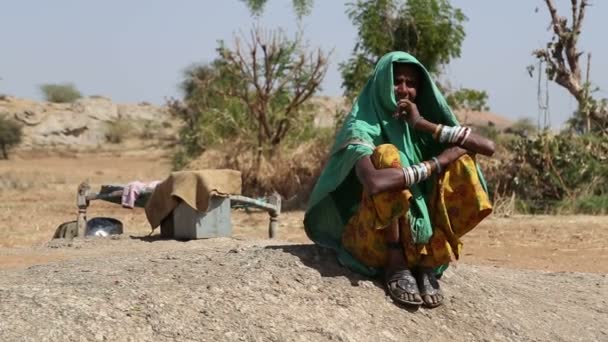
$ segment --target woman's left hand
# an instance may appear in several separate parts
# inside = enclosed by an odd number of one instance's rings
[[[417,107],[415,103],[407,99],[402,99],[398,101],[397,106],[398,107],[394,117],[404,119],[406,122],[411,123],[415,121],[420,115]]]

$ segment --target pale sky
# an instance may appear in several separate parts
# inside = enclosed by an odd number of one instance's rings
[[[241,31],[248,32],[257,19],[251,17],[245,5],[237,0],[107,0],[103,1],[63,0],[0,0],[0,31],[2,35],[0,58],[0,93],[22,97],[40,99],[39,84],[71,82],[85,95],[105,95],[118,102],[147,102],[162,104],[167,97],[179,97],[178,84],[186,67],[196,62],[210,62],[216,55],[217,40],[223,39],[231,44],[233,35]],[[465,26],[467,36],[462,47],[462,56],[447,67],[443,77],[453,85],[488,91],[491,110],[510,119],[528,117],[537,120],[537,80],[528,76],[526,66],[535,62],[530,51],[545,45],[550,35],[548,14],[543,0],[452,0],[453,5],[462,9],[469,19]],[[291,0],[269,0],[264,16],[257,20],[266,28],[283,28],[292,35],[300,25],[310,46],[334,50],[329,71],[323,84],[322,94],[334,96],[342,94],[338,64],[348,58],[355,43],[356,31],[345,13],[345,0],[316,0],[312,13],[299,24],[292,10]],[[595,0],[587,15],[580,47],[584,51],[592,51],[591,81],[602,89],[597,95],[608,98],[608,47],[603,36],[607,33],[608,5],[606,0]],[[568,93],[556,86],[549,86],[551,116],[554,127],[559,127],[576,107],[576,102]],[[563,15],[570,16],[568,0],[555,0]]]

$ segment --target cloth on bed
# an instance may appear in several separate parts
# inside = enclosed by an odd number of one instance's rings
[[[182,201],[186,202],[190,207],[203,212],[207,210],[211,196],[224,196],[240,194],[242,185],[241,174],[239,171],[226,169],[216,169],[212,170],[182,171],[171,173],[169,177],[157,185],[146,205],[145,210],[146,216],[150,224],[153,229],[159,226],[164,218],[168,216],[178,204]]]
[[[134,208],[136,202],[140,195],[150,192],[150,194],[161,181],[154,181],[146,183],[139,181],[134,181],[129,183],[123,187],[123,191],[121,199],[121,205],[125,208]]]

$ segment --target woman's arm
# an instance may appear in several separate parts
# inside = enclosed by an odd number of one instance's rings
[[[438,125],[427,120],[419,114],[416,104],[406,99],[399,100],[398,107],[399,115],[403,117],[414,129],[431,134],[437,133]],[[495,145],[493,141],[471,131],[469,135],[461,146],[469,151],[482,154],[488,156],[492,156],[495,150]],[[406,115],[400,114],[405,111]]]
[[[493,141],[484,137],[473,132],[470,132],[468,138],[460,145],[464,148],[470,151],[484,155],[488,156],[492,156],[495,150],[495,145]],[[435,133],[439,126],[423,118],[418,120],[415,126],[415,129],[431,134]]]
[[[371,196],[382,192],[402,190],[406,188],[406,183],[403,168],[392,168],[376,169],[373,164],[370,156],[365,156],[356,163],[356,174],[359,180],[365,189]],[[451,163],[468,151],[457,146],[446,149],[436,157],[442,170],[446,168]],[[437,166],[434,162],[430,162],[431,169],[431,173],[437,172]]]

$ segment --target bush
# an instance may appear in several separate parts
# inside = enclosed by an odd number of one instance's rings
[[[13,120],[9,119],[6,114],[0,114],[0,153],[1,151],[0,159],[8,159],[8,150],[13,147],[17,145],[21,142],[23,133],[22,132],[22,126]]]
[[[162,128],[163,128],[162,124],[156,121],[150,120],[144,120],[138,133],[139,138],[143,140],[148,140],[159,139],[162,133]]]
[[[68,103],[73,102],[83,96],[76,88],[74,84],[68,83],[63,84],[44,84],[39,87],[44,96],[47,101],[55,103]]]
[[[482,159],[482,164],[490,190],[491,195],[494,199],[514,196],[517,200],[516,205],[519,212],[552,214],[559,213],[578,213],[599,214],[608,211],[606,200],[608,193],[608,137],[589,135],[576,135],[564,134],[554,135],[544,132],[530,138],[517,137],[519,138],[502,139],[504,145],[499,145],[494,158],[490,160]]]
[[[223,146],[219,146],[214,149],[207,150],[198,158],[189,162],[184,169],[192,170],[224,168],[238,170],[242,173],[242,194],[253,198],[278,193],[283,199],[282,210],[303,209],[329,155],[330,143],[334,136],[323,131],[316,139],[301,143],[296,147],[289,148],[285,147],[279,154],[271,159],[264,158],[260,165],[256,165],[256,156],[255,149],[239,148],[240,143],[236,142]],[[234,153],[235,149],[243,152]],[[330,134],[332,129],[327,130]],[[184,164],[187,161],[181,160]]]
[[[130,123],[124,120],[117,120],[107,124],[107,129],[105,135],[107,142],[115,144],[118,144],[124,141],[128,134],[131,129]]]
[[[578,198],[571,199],[567,199],[559,203],[557,207],[557,213],[562,214],[579,214],[600,215],[604,215],[608,214],[608,195],[600,195],[598,196],[593,195],[589,196],[582,196]]]

